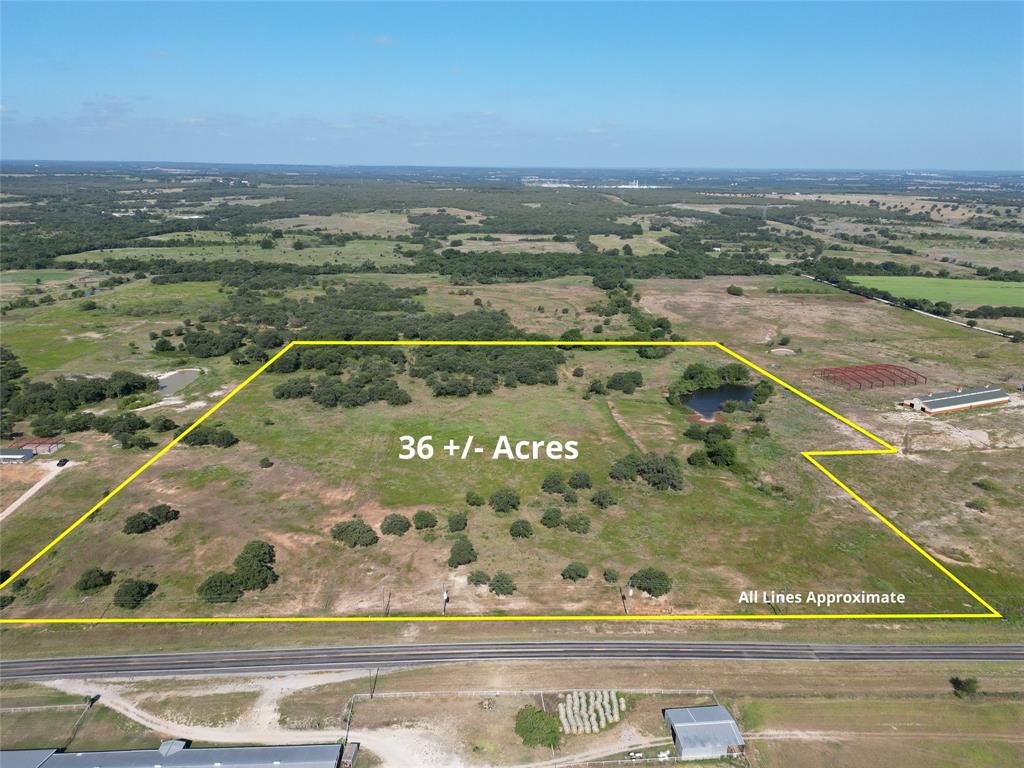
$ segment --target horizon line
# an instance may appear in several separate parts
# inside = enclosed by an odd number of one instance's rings
[[[385,168],[390,169],[446,169],[469,170],[520,171],[531,170],[584,171],[731,172],[808,172],[812,173],[843,172],[901,174],[937,173],[986,175],[993,174],[1018,175],[1024,178],[1024,168],[978,169],[904,166],[896,168],[824,166],[704,166],[594,165],[512,165],[442,164],[336,163],[313,163],[261,161],[159,160],[148,159],[116,160],[18,158],[0,158],[0,164],[26,163],[111,165],[124,164],[291,167],[298,168],[363,169]]]

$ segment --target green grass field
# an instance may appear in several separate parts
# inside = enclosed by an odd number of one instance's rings
[[[956,306],[973,308],[985,304],[991,305],[1024,306],[1024,284],[1018,283],[967,279],[914,277],[860,276],[850,278],[855,282],[876,289],[884,290],[894,295],[906,298],[925,299],[935,302],[946,301]]]

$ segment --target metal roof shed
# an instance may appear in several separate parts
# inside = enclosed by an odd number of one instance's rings
[[[745,743],[733,718],[725,707],[718,705],[712,706],[684,707],[666,709],[663,713],[672,734],[680,758],[692,760],[720,758],[730,755],[742,754],[745,749]]]

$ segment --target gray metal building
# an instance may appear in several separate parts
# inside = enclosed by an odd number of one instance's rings
[[[734,720],[726,708],[720,705],[685,707],[664,709],[663,714],[671,732],[680,758],[694,760],[720,758],[744,753],[745,743]]]
[[[51,750],[28,750],[0,751],[0,768],[338,768],[353,764],[359,745],[323,744],[284,746],[225,747],[191,749],[185,740],[166,740],[156,749],[91,752],[67,752]]]

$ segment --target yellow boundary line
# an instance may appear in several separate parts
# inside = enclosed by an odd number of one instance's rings
[[[302,346],[552,346],[601,347],[632,346],[715,347],[878,444],[882,448],[854,450],[804,451],[800,454],[852,498],[893,531],[950,580],[987,609],[989,613],[870,613],[848,614],[727,614],[474,616],[386,616],[245,617],[63,618],[22,618],[0,619],[0,624],[103,624],[236,623],[382,622],[501,621],[645,621],[718,620],[730,621],[836,619],[950,619],[1002,618],[1001,614],[911,538],[820,463],[815,457],[826,456],[897,454],[897,448],[717,341],[601,341],[569,342],[554,340],[480,341],[436,340],[370,341],[326,341],[299,340],[290,342],[227,394],[1,583],[0,590],[8,585],[72,532],[292,348]]]

